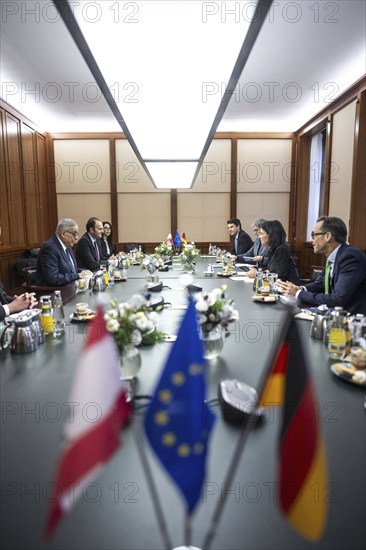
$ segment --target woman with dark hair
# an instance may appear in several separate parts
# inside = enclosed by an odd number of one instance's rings
[[[286,233],[281,223],[277,219],[272,221],[266,221],[263,223],[259,233],[259,237],[263,246],[267,247],[269,251],[268,263],[265,268],[272,272],[277,273],[280,280],[291,282],[295,284],[300,284],[299,276],[295,262],[291,254],[290,248],[286,241]],[[256,273],[257,270],[251,269],[251,273]]]
[[[101,241],[101,246],[103,257],[103,259],[107,259],[115,254],[117,249],[116,245],[112,243],[112,228],[111,224],[107,221],[103,221],[103,231]]]

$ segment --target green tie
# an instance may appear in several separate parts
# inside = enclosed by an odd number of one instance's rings
[[[329,290],[330,274],[330,263],[328,259],[326,261],[325,273],[324,280],[324,292],[325,294],[329,294]]]

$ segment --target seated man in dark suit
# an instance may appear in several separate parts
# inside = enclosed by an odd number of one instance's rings
[[[3,321],[5,317],[13,313],[17,313],[24,310],[33,308],[37,303],[34,293],[25,293],[18,296],[10,296],[4,291],[2,283],[0,279],[0,321]]]
[[[231,253],[236,256],[245,254],[252,246],[253,244],[252,240],[248,234],[241,228],[241,223],[239,219],[235,218],[232,218],[227,221],[228,230],[232,238],[233,236]]]
[[[37,284],[48,286],[63,286],[87,275],[92,275],[87,271],[78,270],[76,261],[71,247],[77,241],[78,235],[78,227],[74,219],[63,218],[59,221],[54,235],[42,245],[38,258],[37,265]]]
[[[315,306],[325,304],[329,307],[341,306],[347,311],[354,314],[359,313],[366,314],[366,255],[360,250],[346,243],[347,237],[347,229],[345,223],[339,218],[335,217],[319,216],[312,233],[314,253],[325,254],[327,261],[326,269],[314,280],[304,287],[300,287],[287,282],[278,283],[287,295],[295,295],[300,303]]]
[[[102,221],[97,218],[93,217],[88,220],[86,227],[86,233],[82,236],[77,244],[75,254],[78,267],[83,269],[87,269],[93,272],[100,269],[101,262],[105,261],[106,259],[103,254],[101,246],[101,238],[103,231],[103,226]]]
[[[268,263],[269,257],[269,252],[267,246],[262,245],[259,235],[260,230],[263,224],[267,220],[260,218],[251,223],[251,227],[255,236],[255,241],[249,250],[244,254],[237,257],[238,261],[253,264],[257,264],[261,267],[265,269]]]

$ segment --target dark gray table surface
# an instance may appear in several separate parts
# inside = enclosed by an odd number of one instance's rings
[[[68,402],[71,384],[85,335],[86,324],[70,323],[61,342],[48,341],[31,354],[24,355],[2,354],[0,364],[1,394],[1,526],[1,549],[96,549],[153,550],[164,548],[130,425],[123,431],[123,445],[61,523],[51,542],[44,542],[42,534],[61,445],[64,422],[70,413]],[[365,523],[366,512],[365,433],[364,389],[338,379],[329,371],[330,362],[324,344],[309,338],[309,321],[299,320],[298,324],[308,355],[317,394],[317,409],[326,445],[329,472],[328,521],[323,538],[317,543],[308,542],[293,530],[282,515],[274,498],[274,490],[277,479],[277,446],[281,409],[269,409],[264,425],[252,430],[232,487],[225,487],[224,480],[239,433],[238,428],[225,422],[216,406],[217,421],[211,438],[207,473],[201,501],[194,518],[192,543],[200,547],[219,498],[227,499],[226,505],[212,549],[221,550],[273,550],[292,549],[362,550],[366,546]],[[273,344],[272,336],[281,325],[285,312],[283,304],[259,304],[251,302],[252,284],[203,276],[207,263],[213,263],[213,259],[204,259],[197,263],[196,279],[207,291],[225,283],[240,313],[240,321],[230,326],[231,335],[226,341],[220,359],[210,363],[207,378],[207,398],[216,398],[218,382],[223,378],[238,378],[257,388]],[[184,506],[176,490],[148,450],[149,457],[174,546],[183,545],[183,526]],[[142,367],[138,377],[137,394],[151,394],[172,344],[162,343],[153,347],[141,348]],[[79,294],[64,308],[68,319],[77,301],[87,301],[94,306],[99,298],[117,297],[121,301],[145,289],[144,273],[136,266],[128,270],[129,281],[117,283],[103,294]],[[186,303],[186,296],[178,273],[172,270],[159,275],[169,288],[160,293],[174,305]],[[176,335],[184,311],[167,308],[159,314],[159,328]],[[317,487],[308,487],[309,491],[317,492]]]

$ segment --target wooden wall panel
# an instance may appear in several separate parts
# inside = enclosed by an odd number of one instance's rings
[[[36,144],[38,187],[38,204],[39,212],[38,229],[39,233],[37,241],[42,242],[46,237],[46,236],[51,234],[56,225],[57,214],[56,209],[52,209],[52,204],[50,200],[47,173],[47,147],[46,138],[38,133],[35,134]]]
[[[4,124],[5,124],[4,118],[5,112],[0,108],[0,200],[0,247],[9,246],[10,244],[10,233],[9,210],[9,198],[8,194],[6,173],[5,156]]]
[[[26,199],[25,213],[26,239],[29,244],[34,245],[39,241],[39,236],[38,224],[40,219],[38,187],[37,182],[36,157],[36,150],[35,131],[23,123],[21,126],[22,149],[23,167],[23,188]]]
[[[24,194],[22,178],[21,136],[20,131],[20,121],[10,114],[6,112],[5,119],[5,138],[6,142],[5,149],[5,170],[9,196],[9,201],[10,235],[12,246],[26,246],[26,235],[24,209]]]
[[[366,218],[365,214],[366,204],[366,89],[359,96],[356,113],[355,138],[355,143],[353,163],[353,171],[351,203],[351,218],[349,239],[352,244],[366,251]]]

